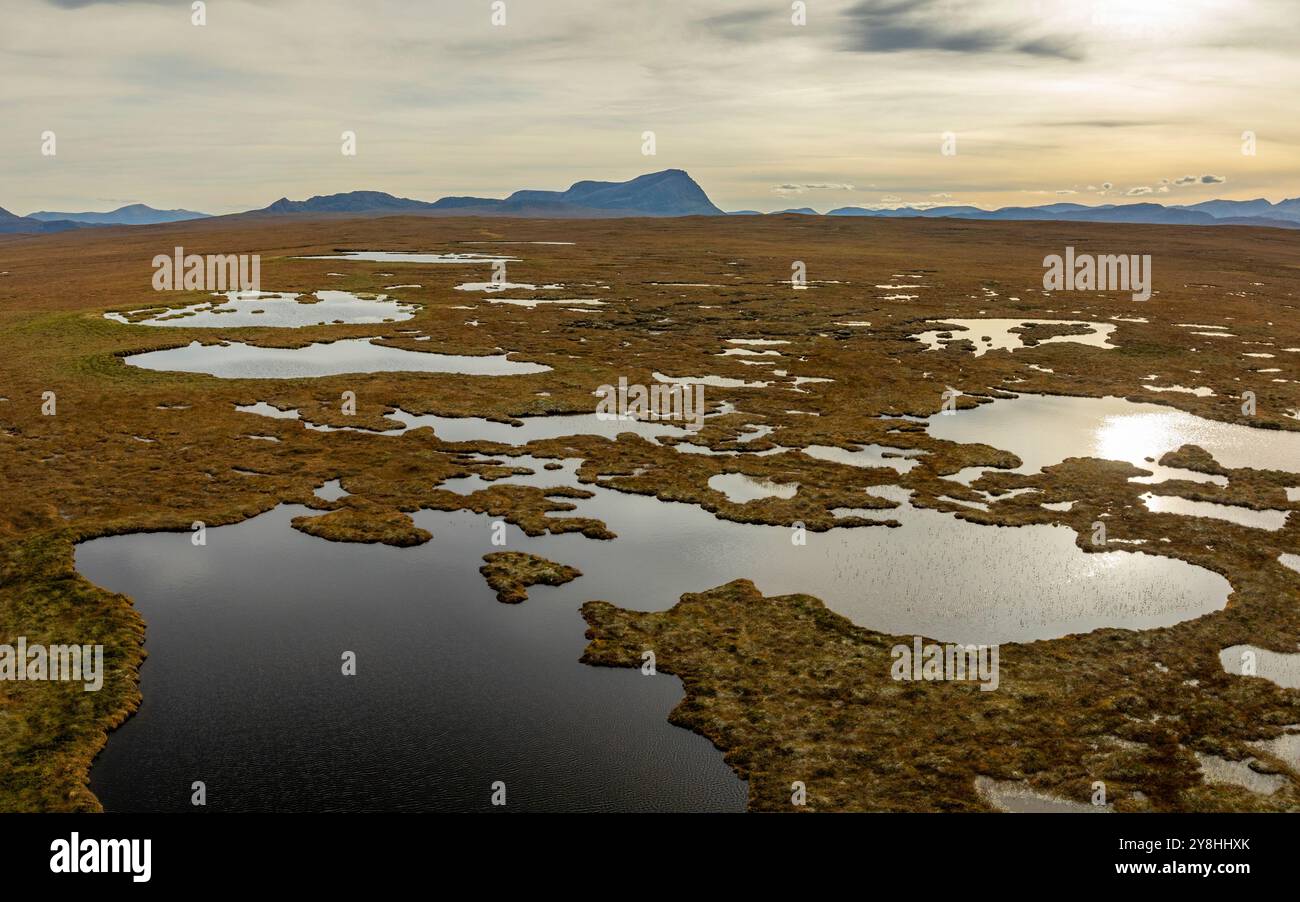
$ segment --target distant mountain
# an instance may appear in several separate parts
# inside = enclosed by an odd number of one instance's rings
[[[1177,208],[1205,213],[1217,218],[1272,215],[1273,205],[1265,199],[1261,198],[1253,200],[1245,201],[1223,200],[1212,200],[1189,205],[1179,205]]]
[[[59,232],[82,227],[80,223],[64,220],[45,222],[27,217],[20,217],[0,207],[0,234],[25,233],[48,233]]]
[[[143,204],[131,204],[109,212],[86,212],[76,213],[41,211],[29,214],[28,218],[43,221],[56,221],[60,220],[99,225],[134,225],[166,223],[197,219],[208,218],[209,214],[179,209],[169,210],[159,210]]]
[[[1300,219],[1300,197],[1283,200],[1273,205],[1273,209],[1270,215],[1279,216],[1289,219]]]
[[[427,206],[433,209],[461,209],[473,207],[495,206],[502,205],[504,201],[497,199],[480,198],[471,196],[449,196],[440,199]]]
[[[817,216],[822,214],[812,208],[806,206],[801,208],[793,208],[776,211],[768,215],[792,214]]]
[[[1206,213],[1165,207],[1156,203],[1137,203],[1091,209],[1060,211],[1046,211],[1035,208],[1007,208],[1005,218],[1040,219],[1066,219],[1070,221],[1113,222],[1160,224],[1214,224],[1215,218]]]
[[[643,175],[623,183],[584,181],[576,183],[553,199],[567,203],[604,210],[633,211],[650,216],[721,215],[723,211],[713,204],[701,187],[683,170],[669,169],[659,172]],[[551,192],[521,192],[508,197],[506,202],[525,199],[536,199]]]
[[[357,191],[312,197],[301,202],[282,198],[264,208],[237,215],[346,215],[501,216],[529,218],[668,217],[703,215],[765,215],[749,209],[726,213],[714,205],[702,188],[682,169],[668,169],[620,182],[581,180],[563,191],[524,189],[503,199],[453,195],[432,202],[400,197],[377,191]],[[878,209],[850,206],[833,209],[824,215],[887,218],[951,218],[1002,221],[1063,221],[1195,225],[1249,225],[1300,229],[1300,201],[1299,197],[1272,203],[1263,198],[1248,200],[1210,200],[1188,205],[1164,205],[1152,202],[1089,206],[1072,202],[984,209],[964,204],[920,209],[905,207]],[[205,218],[208,214],[185,210],[161,210],[134,203],[107,213],[70,213],[41,211],[22,218],[0,208],[0,233],[44,233],[91,226],[166,223]],[[815,209],[803,206],[776,212],[819,217]]]
[[[374,191],[357,191],[348,193],[313,197],[305,201],[291,201],[286,198],[281,198],[259,212],[276,214],[317,213],[390,213],[422,212],[430,208],[432,204]]]
[[[344,213],[358,215],[412,214],[421,215],[490,215],[528,217],[581,218],[623,216],[669,217],[699,215],[723,215],[723,211],[714,205],[700,186],[684,170],[670,169],[637,177],[625,182],[579,181],[565,191],[519,190],[504,199],[452,196],[429,202],[397,197],[382,192],[360,191],[311,198],[305,201],[293,201],[283,198],[254,214],[331,214]]]
[[[937,207],[920,210],[905,207],[883,210],[876,210],[859,207],[842,207],[827,212],[831,216],[863,216],[883,218],[956,218],[1003,221],[1064,221],[1196,225],[1252,225],[1300,229],[1300,197],[1273,204],[1263,199],[1248,201],[1215,200],[1186,206],[1166,206],[1156,203],[1088,206],[1072,203],[1059,203],[1030,207],[1005,207],[992,211],[970,206]]]

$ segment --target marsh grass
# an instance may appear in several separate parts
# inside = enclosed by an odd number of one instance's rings
[[[92,586],[74,572],[74,543],[97,536],[237,522],[288,502],[322,512],[308,528],[337,541],[410,541],[409,512],[424,507],[491,512],[528,532],[580,532],[592,539],[615,539],[603,522],[569,515],[576,491],[499,484],[465,495],[437,488],[448,479],[510,472],[510,457],[583,458],[580,477],[622,491],[696,504],[726,519],[828,530],[890,525],[832,514],[835,508],[878,508],[866,488],[903,484],[919,506],[940,507],[939,496],[985,502],[978,489],[1035,487],[1042,491],[951,514],[989,527],[1065,521],[1084,549],[1092,518],[1108,513],[1117,535],[1150,539],[1145,549],[1223,573],[1235,590],[1227,610],[1161,631],[1107,631],[1022,646],[994,699],[931,687],[898,687],[867,666],[882,642],[809,600],[763,603],[736,587],[660,616],[592,609],[593,662],[622,664],[651,629],[662,661],[682,673],[688,696],[672,719],[708,735],[751,780],[752,807],[777,808],[795,771],[807,777],[819,807],[977,808],[972,775],[1021,780],[1075,799],[1082,780],[1099,773],[1126,792],[1141,787],[1156,808],[1229,809],[1265,805],[1242,788],[1200,783],[1192,751],[1235,760],[1300,717],[1297,692],[1221,672],[1216,650],[1239,643],[1290,651],[1300,639],[1300,582],[1277,558],[1300,547],[1300,516],[1263,538],[1226,523],[1144,511],[1126,471],[1096,460],[1071,460],[1033,477],[994,472],[967,488],[944,477],[971,466],[1013,469],[1020,460],[998,447],[938,442],[921,425],[879,415],[937,413],[945,384],[961,388],[961,410],[1014,389],[1046,394],[1140,396],[1144,378],[1213,387],[1216,397],[1163,394],[1161,405],[1258,428],[1299,430],[1300,383],[1289,355],[1276,354],[1283,381],[1260,377],[1238,353],[1213,354],[1173,322],[1201,322],[1231,296],[1234,340],[1300,347],[1294,268],[1300,237],[1279,231],[1069,223],[969,223],[768,217],[568,222],[392,218],[308,222],[229,219],[0,238],[0,415],[0,630],[48,643],[103,641],[108,671],[100,693],[62,684],[0,683],[0,810],[94,810],[85,772],[108,732],[136,708],[145,629],[128,598]],[[390,411],[496,419],[592,412],[594,388],[619,380],[650,385],[655,371],[753,380],[752,368],[716,353],[736,334],[779,340],[788,374],[764,389],[710,388],[710,404],[729,401],[742,416],[713,418],[692,442],[737,456],[686,455],[632,436],[555,438],[517,447],[484,442],[445,443],[429,428],[397,436],[308,430],[296,421],[258,423],[280,443],[246,441],[250,418],[234,406],[264,401],[320,424],[391,430]],[[261,253],[266,284],[304,295],[323,288],[377,295],[390,283],[420,283],[399,296],[421,308],[406,322],[293,328],[131,326],[103,319],[104,312],[193,303],[195,296],[160,299],[150,286],[150,259],[179,244],[192,253]],[[553,370],[501,380],[443,374],[386,373],[283,380],[224,379],[127,367],[123,356],[202,342],[237,341],[282,348],[381,335],[389,347],[469,355],[512,353]],[[598,310],[480,304],[471,315],[451,288],[488,275],[481,260],[431,266],[300,259],[352,246],[431,252],[472,240],[573,241],[574,245],[522,246],[511,279],[606,301]],[[1042,252],[1066,244],[1141,245],[1157,257],[1158,297],[1143,305],[1101,293],[1040,295]],[[929,321],[976,316],[1118,322],[1108,350],[1059,341],[973,357],[957,345],[928,353],[914,337]],[[910,472],[836,465],[793,451],[761,457],[751,453],[819,444],[847,449],[871,443],[924,452]],[[722,471],[802,486],[795,497],[732,505],[706,484]],[[1278,477],[1235,470],[1226,490],[1195,489],[1219,503],[1280,507]],[[908,304],[879,300],[871,286],[921,267],[927,289]],[[782,285],[795,246],[808,261],[817,291],[795,292]],[[1098,756],[1092,744],[1110,735],[1145,744],[1142,752]],[[345,504],[315,498],[313,487],[342,477],[353,494]],[[1265,804],[1295,804],[1295,777]],[[770,424],[773,432],[741,444],[746,423]],[[1063,516],[1030,501],[1080,501]],[[1257,415],[1240,412],[1241,389],[1257,393]],[[340,412],[343,391],[358,395],[356,415]],[[57,415],[40,414],[45,391],[57,395]],[[792,393],[797,377],[834,379]],[[688,292],[656,281],[722,285]]]

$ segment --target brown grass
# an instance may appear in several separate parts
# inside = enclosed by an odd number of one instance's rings
[[[32,683],[0,684],[0,810],[94,809],[85,772],[108,732],[135,708],[144,629],[129,600],[89,584],[73,571],[73,544],[100,535],[237,522],[288,501],[324,512],[299,526],[334,540],[407,542],[421,537],[405,514],[422,507],[487,511],[525,529],[614,538],[603,522],[563,516],[573,491],[498,484],[464,497],[438,488],[450,477],[505,475],[510,456],[582,457],[581,477],[613,488],[699,504],[727,519],[844,528],[868,525],[831,516],[832,506],[882,507],[863,487],[901,481],[892,471],[848,468],[797,455],[688,456],[626,435],[617,442],[582,436],[521,447],[443,442],[428,429],[396,437],[352,431],[327,433],[237,412],[234,405],[266,401],[318,424],[388,429],[391,410],[495,418],[592,411],[594,388],[623,377],[650,385],[653,372],[771,380],[768,389],[707,389],[710,407],[728,399],[741,413],[712,419],[696,441],[722,451],[878,442],[928,451],[903,482],[921,503],[982,523],[1042,523],[1044,514],[1022,497],[995,503],[986,515],[937,500],[964,491],[939,477],[970,465],[1015,466],[1014,456],[993,447],[950,445],[886,414],[934,414],[946,384],[962,389],[961,407],[1015,391],[1128,396],[1262,429],[1300,428],[1300,359],[1296,296],[1300,235],[1267,229],[838,219],[795,217],[579,222],[391,218],[356,220],[236,219],[0,239],[0,369],[0,640],[103,642],[110,666],[103,692]],[[1047,500],[1087,499],[1062,519],[1084,536],[1092,518],[1108,511],[1111,534],[1171,538],[1153,551],[1223,572],[1235,589],[1228,610],[1162,631],[1105,631],[1017,648],[997,700],[936,686],[906,691],[838,655],[876,655],[877,640],[798,597],[759,602],[734,584],[660,615],[588,608],[596,639],[590,659],[622,664],[653,628],[664,667],[681,671],[689,695],[676,720],[708,734],[750,780],[756,807],[780,807],[792,771],[806,775],[818,807],[973,808],[969,775],[1022,776],[1077,798],[1082,779],[1099,771],[1164,808],[1255,808],[1259,798],[1190,780],[1188,748],[1242,756],[1246,744],[1300,721],[1297,693],[1221,673],[1216,650],[1239,641],[1292,652],[1300,638],[1300,579],[1275,559],[1300,545],[1300,516],[1277,534],[1144,511],[1121,466],[1074,459],[1035,477],[987,476],[979,487],[1037,485]],[[381,292],[386,284],[421,283],[389,294],[423,306],[412,321],[282,329],[137,327],[103,320],[104,311],[190,304],[205,296],[152,292],[150,260],[179,244],[191,253],[261,253],[266,290]],[[513,355],[552,366],[550,373],[494,378],[395,373],[261,381],[145,371],[122,363],[128,353],[228,339],[280,346],[371,335],[414,351]],[[1146,316],[1148,323],[1118,321],[1109,352],[1061,342],[975,357],[957,347],[926,353],[911,337],[933,319],[980,316],[1110,320]],[[509,266],[510,280],[570,286],[553,296],[601,298],[607,306],[583,311],[496,305],[452,285],[487,278],[482,264],[423,266],[290,259],[339,249],[480,250],[493,247],[524,258]],[[1041,295],[1042,257],[1069,244],[1088,252],[1152,253],[1157,294],[1144,305],[1118,293]],[[1226,491],[1187,483],[1180,495],[1298,510],[1279,495],[1285,476],[1236,471]],[[736,506],[706,486],[710,476],[727,470],[802,484],[796,498]],[[780,337],[784,378],[719,355],[726,337]],[[915,269],[919,301],[884,301],[875,286]],[[1215,397],[1147,393],[1140,385],[1154,372],[1167,384],[1210,385]],[[1147,751],[1116,756],[1088,744],[1107,735],[1144,743]],[[345,504],[323,504],[311,489],[339,477],[353,495]],[[1231,324],[1232,339],[1189,336],[1183,322]],[[779,284],[802,259],[815,285],[804,292]],[[575,246],[461,245],[458,241],[575,241]],[[766,630],[798,641],[782,658],[762,642]],[[749,422],[776,427],[766,440],[735,442]],[[782,682],[807,699],[794,720]],[[1258,415],[1241,414],[1240,392],[1256,392]],[[341,413],[342,392],[357,392],[356,416]],[[44,391],[57,393],[57,415],[41,415]],[[795,375],[834,379],[792,390]],[[671,281],[716,283],[720,289],[649,284]],[[1294,805],[1294,777],[1275,803]],[[924,710],[950,731],[925,728]]]

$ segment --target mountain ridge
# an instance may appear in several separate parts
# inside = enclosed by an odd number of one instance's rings
[[[1090,206],[1073,203],[1057,203],[1031,207],[1013,206],[989,210],[967,205],[936,207],[923,210],[906,207],[874,210],[855,206],[841,207],[828,211],[827,216],[855,216],[885,218],[950,218],[1001,221],[1066,221],[1188,225],[1254,225],[1283,228],[1300,229],[1300,198],[1286,199],[1274,204],[1262,198],[1247,201],[1213,200],[1190,205],[1164,205],[1152,202]]]
[[[1187,225],[1250,225],[1300,230],[1300,197],[1271,202],[1264,198],[1245,200],[1212,200],[1168,206],[1152,201],[1090,206],[1073,202],[1058,202],[1035,206],[1011,206],[988,210],[970,205],[952,205],[919,209],[907,206],[879,209],[845,205],[822,214],[808,206],[764,214],[750,209],[728,213],[716,206],[685,170],[672,168],[637,176],[626,181],[579,180],[565,190],[519,189],[501,199],[452,194],[430,202],[379,191],[362,190],[315,196],[297,202],[283,196],[267,206],[227,216],[370,216],[393,215],[463,216],[505,216],[525,218],[675,217],[701,215],[757,215],[852,216],[882,218],[945,218],[1002,221],[1063,221]],[[183,209],[161,210],[137,203],[104,213],[74,213],[38,211],[25,217],[0,209],[0,233],[47,233],[94,226],[157,224],[211,218],[208,214]]]
[[[0,234],[32,234],[60,232],[83,227],[83,224],[65,220],[43,221],[20,216],[12,213],[4,208],[0,208]]]
[[[210,214],[181,209],[161,210],[142,203],[136,203],[123,206],[109,212],[95,212],[91,211],[75,213],[69,212],[39,211],[28,214],[26,218],[45,222],[54,221],[66,221],[97,225],[133,225],[156,224],[209,218]]]
[[[363,215],[389,214],[442,215],[491,215],[537,217],[567,217],[636,216],[669,217],[697,215],[725,215],[685,170],[667,169],[642,175],[623,182],[584,180],[576,182],[564,191],[525,189],[515,191],[503,199],[468,196],[450,196],[427,202],[376,191],[357,191],[315,196],[300,202],[282,198],[264,208],[237,215],[267,215],[347,213]]]

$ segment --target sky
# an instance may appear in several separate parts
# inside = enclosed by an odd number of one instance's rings
[[[790,0],[503,0],[505,24],[491,0],[206,0],[206,25],[194,25],[191,0],[4,0],[0,41],[0,206],[13,212],[108,210],[131,202],[223,214],[261,207],[277,200],[367,188],[425,200],[456,194],[501,197],[518,188],[562,189],[580,179],[622,180],[665,168],[685,168],[725,210],[974,204],[986,208],[1059,202],[1190,204],[1211,198],[1300,197],[1300,53],[1300,1],[1271,0],[806,0],[804,25]],[[344,131],[356,134],[356,155],[341,153]],[[1255,135],[1255,154],[1243,153],[1243,132]],[[654,132],[654,155],[646,154],[645,132]]]

